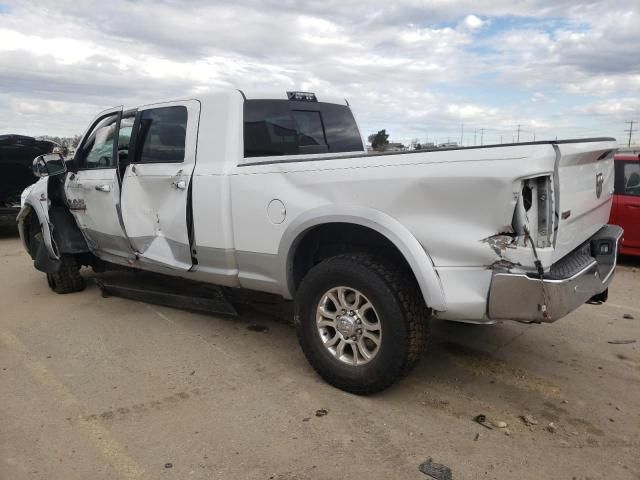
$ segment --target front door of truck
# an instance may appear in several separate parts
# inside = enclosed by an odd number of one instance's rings
[[[96,255],[107,260],[115,260],[111,256],[127,258],[132,255],[132,249],[125,235],[118,213],[120,194],[117,167],[118,153],[122,154],[128,146],[118,143],[119,133],[131,129],[132,119],[122,119],[122,107],[117,107],[98,114],[78,146],[74,159],[74,171],[67,174],[65,181],[65,194],[68,206],[78,225]],[[126,135],[122,135],[123,141]]]
[[[123,167],[121,200],[122,218],[127,236],[135,251],[139,263],[188,271],[192,267],[190,199],[191,178],[195,166],[200,104],[197,100],[190,100],[145,106],[138,110],[133,128],[132,144],[127,166]]]

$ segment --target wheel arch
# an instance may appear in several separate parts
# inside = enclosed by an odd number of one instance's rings
[[[19,234],[26,250],[33,258],[35,268],[46,273],[54,273],[60,270],[60,256],[53,239],[48,213],[41,205],[32,203],[28,199],[22,207],[17,218]],[[42,241],[37,251],[32,251],[29,224],[33,220],[34,216],[39,224],[42,235]]]
[[[17,217],[18,229],[23,245],[33,258],[35,268],[46,273],[57,273],[60,269],[62,255],[89,254],[89,248],[80,230],[68,209],[62,202],[54,189],[61,188],[59,184],[51,185],[50,178],[44,178],[34,184],[31,188]],[[32,249],[30,235],[30,223],[36,220],[42,233],[42,241],[37,252]]]
[[[368,229],[379,235],[392,245],[406,262],[413,273],[427,305],[434,310],[442,311],[446,310],[446,300],[441,282],[429,254],[407,228],[394,218],[378,210],[360,206],[344,206],[338,208],[334,205],[320,207],[307,211],[292,222],[283,235],[279,247],[279,258],[284,261],[281,272],[286,287],[285,296],[293,298],[297,290],[296,265],[296,253],[308,235],[319,228],[325,228],[330,225],[341,224],[346,224]]]

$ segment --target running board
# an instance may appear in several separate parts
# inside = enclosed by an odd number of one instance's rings
[[[126,286],[121,284],[109,283],[99,279],[94,279],[99,288],[101,289],[103,297],[115,296],[132,300],[186,310],[208,313],[215,313],[237,317],[238,313],[231,303],[225,299],[221,293],[215,298],[193,295],[172,293],[158,289],[145,288]]]

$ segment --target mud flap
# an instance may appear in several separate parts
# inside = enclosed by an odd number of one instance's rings
[[[40,242],[34,261],[34,266],[36,269],[45,273],[56,273],[60,271],[61,265],[60,260],[50,257],[44,242]]]

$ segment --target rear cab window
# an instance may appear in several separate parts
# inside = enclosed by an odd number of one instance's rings
[[[247,158],[347,152],[360,152],[364,150],[361,137],[354,118],[348,106],[328,103],[290,100],[259,100],[246,100],[244,104],[244,157]]]

